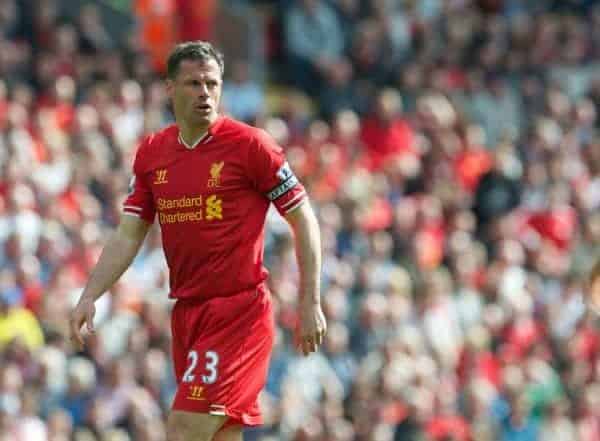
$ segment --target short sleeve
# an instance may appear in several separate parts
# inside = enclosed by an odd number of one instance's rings
[[[286,160],[283,149],[277,145],[273,139],[263,131],[259,131],[252,143],[252,147],[250,151],[249,164],[251,178],[259,192],[260,192],[274,204],[279,213],[283,216],[297,208],[308,198],[304,187],[297,178]]]
[[[130,181],[128,194],[123,204],[123,213],[125,214],[139,217],[149,223],[153,223],[156,211],[153,198],[152,192],[150,187],[146,180],[146,176],[141,166],[144,143],[143,142],[136,154],[133,167],[133,175]]]

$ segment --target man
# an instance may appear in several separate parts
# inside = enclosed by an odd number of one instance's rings
[[[71,317],[71,329],[74,339],[82,346],[81,328],[85,323],[88,331],[93,332],[94,301],[110,288],[130,264],[157,213],[170,272],[171,297],[177,299],[172,312],[173,355],[178,387],[167,425],[168,441],[240,441],[243,427],[262,423],[256,399],[265,382],[273,337],[273,321],[269,294],[265,283],[268,273],[262,264],[265,216],[271,202],[288,221],[293,231],[300,276],[299,323],[295,340],[305,355],[318,349],[326,330],[326,323],[320,305],[319,280],[321,264],[319,227],[304,190],[286,162],[282,151],[264,132],[218,114],[223,72],[223,57],[207,42],[188,42],[177,45],[168,60],[167,91],[172,101],[176,124],[144,139],[136,154],[132,187],[124,205],[124,215],[116,232],[108,241]]]

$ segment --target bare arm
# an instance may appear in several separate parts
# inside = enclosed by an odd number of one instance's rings
[[[94,301],[103,295],[119,278],[129,266],[136,255],[149,229],[150,224],[135,216],[123,215],[116,231],[110,236],[90,277],[77,305],[71,315],[70,326],[72,338],[83,347],[83,339],[81,335],[81,327],[86,322],[88,331],[93,332],[93,317],[95,313]]]
[[[305,201],[297,208],[286,215],[286,219],[292,228],[297,259],[300,272],[300,322],[296,337],[298,344],[306,355],[310,352],[315,352],[322,342],[326,329],[326,321],[321,309],[320,298],[321,254],[320,232],[318,222],[309,202]]]
[[[300,294],[303,302],[320,303],[320,284],[321,262],[321,254],[320,231],[318,222],[309,202],[305,201],[296,209],[286,215],[286,219],[292,228],[293,232],[296,254],[300,271]]]

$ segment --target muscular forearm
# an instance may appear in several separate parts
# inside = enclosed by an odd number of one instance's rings
[[[320,304],[321,251],[320,234],[318,222],[310,205],[307,201],[291,213],[287,217],[294,234],[295,247],[300,274],[300,294],[303,302],[308,302],[316,304]]]
[[[143,241],[145,234],[138,233],[132,234],[125,225],[120,225],[118,229],[112,234],[105,245],[98,261],[81,296],[81,300],[90,300],[94,301],[110,288],[115,283],[128,267],[137,253]]]

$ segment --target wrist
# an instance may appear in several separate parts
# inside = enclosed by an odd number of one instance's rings
[[[95,302],[95,298],[91,295],[86,293],[83,293],[79,300],[78,304],[89,303],[93,303]]]
[[[306,295],[301,297],[300,301],[301,305],[306,306],[321,306],[321,303],[320,296],[308,295]]]

